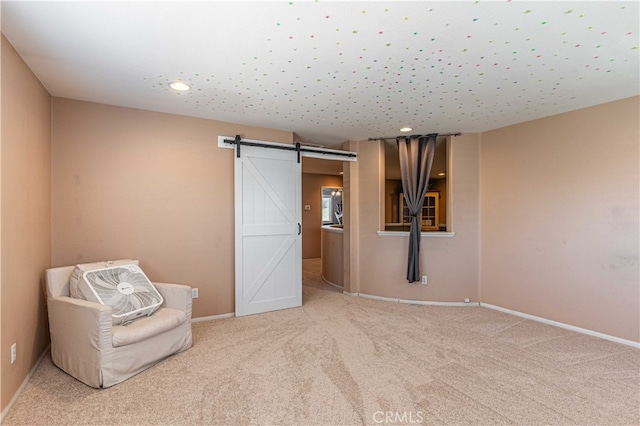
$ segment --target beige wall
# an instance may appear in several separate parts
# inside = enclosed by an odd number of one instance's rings
[[[0,180],[0,351],[4,348],[2,341],[2,264],[2,258],[1,254],[2,250],[2,190],[1,179]],[[2,65],[2,53],[5,43],[7,43],[3,34],[0,33],[0,178],[1,178],[2,168],[2,109]],[[7,406],[3,401],[2,379],[4,368],[0,356],[0,423],[2,420],[4,411]],[[1,7],[0,5],[0,16],[1,14]]]
[[[322,277],[328,282],[339,286],[343,286],[344,272],[344,246],[343,229],[327,229],[327,227],[322,227]]]
[[[345,289],[353,293],[357,292],[385,297],[425,301],[452,302],[463,302],[466,297],[477,302],[479,254],[479,134],[467,134],[453,139],[451,143],[451,165],[448,178],[453,179],[453,190],[449,197],[453,209],[452,229],[456,234],[453,238],[425,237],[421,238],[421,273],[428,276],[429,284],[425,286],[418,283],[409,284],[406,279],[407,236],[381,236],[376,234],[384,220],[384,209],[382,201],[384,195],[384,151],[377,142],[362,141],[351,144],[351,149],[357,148],[359,162],[350,166],[348,173],[349,183],[354,181],[353,174],[357,175],[356,186],[344,184],[349,196],[356,197],[358,209],[351,217],[350,226],[345,233],[351,232],[350,239],[352,245],[357,244],[356,250],[359,260],[357,265],[352,264],[351,268],[357,268],[357,277],[345,270]],[[346,246],[344,251],[353,253],[354,247]]]
[[[482,135],[481,161],[482,249],[481,300],[488,303],[634,341],[640,341],[640,302],[638,262],[639,220],[639,97],[619,101],[488,132]]]
[[[343,187],[342,176],[319,174],[303,173],[302,178],[302,205],[311,205],[311,210],[302,210],[302,255],[303,259],[317,258],[321,257],[321,232],[322,221],[321,190],[322,186],[335,187]],[[307,160],[303,158],[303,163]]]
[[[343,252],[344,256],[343,267],[344,278],[343,279],[343,287],[345,292],[350,293],[357,293],[359,286],[359,268],[360,262],[358,241],[360,235],[358,218],[360,213],[359,186],[359,167],[361,160],[359,157],[358,161],[343,163],[343,220]],[[354,152],[358,151],[359,143],[355,141],[347,141],[342,144],[342,149]]]
[[[447,198],[447,179],[433,179],[433,186],[432,190],[439,192],[439,225],[446,225],[447,220],[446,216],[447,208],[446,210]]]
[[[241,135],[246,138],[280,142],[292,142],[292,133],[174,115],[54,98],[53,103],[52,166],[52,263],[57,266],[124,257],[139,259],[150,280],[182,283],[199,288],[199,299],[194,300],[193,317],[202,317],[234,312],[234,215],[233,150],[216,147],[218,135]]]
[[[400,211],[399,202],[399,194],[395,189],[400,185],[401,187],[401,180],[391,179],[385,179],[385,188],[384,197],[385,211],[385,215],[384,223],[399,223],[399,209]]]
[[[1,60],[2,111],[1,122],[1,217],[0,246],[2,267],[0,276],[1,308],[1,339],[0,348],[2,388],[1,405],[3,411],[49,342],[43,287],[41,281],[45,269],[50,266],[51,251],[50,198],[50,119],[51,97],[6,39],[2,35]],[[10,345],[17,343],[17,359],[14,364],[10,364]]]

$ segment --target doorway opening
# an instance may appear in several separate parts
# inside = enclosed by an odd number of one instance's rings
[[[311,202],[302,202],[303,159],[311,168],[318,160],[341,165],[345,161],[357,161],[357,154],[352,152],[303,146],[299,143],[287,144],[243,139],[238,134],[234,139],[218,136],[218,147],[235,149],[234,175],[235,209],[235,316],[248,315],[302,306],[302,256],[303,212],[316,212],[322,215],[321,200],[314,210]],[[338,184],[333,186],[341,186],[341,176],[338,171]],[[319,193],[317,199],[322,200]]]
[[[304,158],[302,186],[303,196],[303,233],[302,237],[303,253],[303,263],[308,267],[313,264],[318,274],[324,282],[335,285],[342,288],[344,266],[343,231],[343,211],[345,201],[343,183],[343,162],[337,161],[312,158]]]

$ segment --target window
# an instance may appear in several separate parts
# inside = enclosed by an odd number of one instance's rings
[[[445,232],[450,229],[447,223],[448,168],[448,137],[438,137],[436,143],[436,150],[421,216],[422,232]],[[410,223],[403,194],[397,146],[395,140],[384,141],[385,165],[384,198],[384,231],[409,232]]]
[[[331,221],[332,201],[332,197],[330,196],[324,196],[323,194],[322,201],[322,219],[323,223],[330,223]]]
[[[343,188],[339,187],[323,187],[321,188],[322,192],[322,221],[323,225],[332,224],[342,224],[342,196]]]

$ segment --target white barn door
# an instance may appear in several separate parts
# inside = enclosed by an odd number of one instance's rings
[[[235,257],[236,261],[235,276],[236,283],[235,306],[236,317],[301,306],[302,300],[301,207],[301,164],[297,160],[297,152],[248,146],[241,146],[241,156],[235,158]]]

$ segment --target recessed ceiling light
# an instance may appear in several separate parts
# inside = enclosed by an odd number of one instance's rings
[[[175,81],[169,84],[169,86],[173,89],[177,91],[186,91],[190,90],[190,86],[185,83],[181,81]]]
[[[438,173],[438,176],[444,176],[447,174],[445,172],[442,172]]]
[[[399,131],[404,132],[408,132],[412,131],[412,128],[408,126],[405,126],[399,129],[401,130]]]

